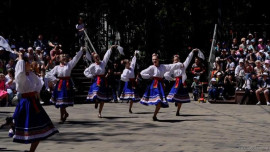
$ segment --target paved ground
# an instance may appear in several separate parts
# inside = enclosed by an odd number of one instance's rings
[[[175,116],[175,108],[172,103],[170,108],[162,109],[158,116],[160,122],[152,122],[153,106],[148,107],[138,104],[134,105],[133,114],[128,114],[128,104],[124,103],[113,103],[105,104],[104,111],[102,119],[97,118],[97,110],[94,109],[94,105],[87,104],[77,105],[68,109],[70,116],[65,124],[58,124],[59,112],[52,106],[44,106],[47,112],[61,133],[56,135],[41,143],[37,150],[39,152],[46,152],[50,151],[61,152],[152,152],[177,152],[181,151],[190,152],[197,152],[201,151],[206,152],[219,151],[224,151],[228,152],[235,151],[270,151],[270,140],[269,136],[270,130],[270,108],[265,105],[261,106],[250,105],[220,104],[214,104],[193,102],[184,105],[181,112],[182,116]],[[0,151],[10,151],[14,152],[27,150],[30,145],[19,144],[13,143],[11,138],[7,138],[7,128],[0,130]],[[0,121],[3,122],[5,117],[12,114],[14,107],[0,107]]]

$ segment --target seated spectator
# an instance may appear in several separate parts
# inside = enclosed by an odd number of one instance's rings
[[[270,79],[269,81],[268,75],[269,74],[265,72],[262,74],[262,78],[259,80],[258,85],[259,83],[258,87],[259,87],[256,91],[256,96],[258,101],[257,105],[261,105],[261,101],[260,94],[263,93],[265,98],[267,102],[267,105],[270,106],[269,97]]]
[[[245,59],[246,57],[245,53],[244,55],[244,50],[241,48],[239,48],[237,56],[238,61],[241,59]]]
[[[13,69],[14,71],[15,67],[15,61],[12,59],[11,58],[6,66],[6,69]]]
[[[218,85],[218,90],[219,96],[217,97],[221,97],[224,101],[225,100],[223,96],[224,86],[224,79],[221,72],[218,72],[216,75],[216,82]]]
[[[62,55],[62,51],[59,45],[56,45],[55,48],[50,51],[50,54],[51,60],[57,61],[58,63],[59,59],[61,53]]]
[[[25,49],[21,47],[19,48],[19,52],[23,54],[24,57],[27,57],[25,51]]]
[[[255,63],[256,67],[254,69],[255,74],[256,73],[258,78],[260,78],[264,71],[264,70],[261,64],[261,61],[257,60]]]
[[[224,79],[224,89],[223,94],[224,98],[228,98],[229,96],[233,96],[235,93],[235,87],[236,83],[234,79],[234,75],[232,74],[228,74],[230,75],[226,75]]]
[[[0,73],[0,101],[3,101],[3,99],[6,104],[7,107],[8,105],[8,94],[6,90],[5,79],[5,75],[2,73]]]
[[[265,60],[270,60],[270,51],[266,51],[268,52],[264,52],[266,57],[265,56]]]
[[[255,64],[255,62],[257,59],[256,55],[255,54],[252,49],[248,49],[248,54],[246,56],[246,60],[250,62],[248,63],[252,63]]]
[[[249,42],[251,43],[248,47],[248,49],[252,50],[254,54],[255,53],[257,52],[257,46],[255,44],[255,39],[253,39]]]
[[[245,73],[245,71],[244,60],[242,59],[239,60],[239,64],[235,69],[235,75],[237,83],[236,88],[237,86],[236,91],[241,90],[242,90],[242,87],[244,83]]]
[[[236,50],[232,49],[231,52],[230,58],[231,57],[232,57],[234,62],[237,63],[238,63],[239,59],[237,55],[236,54]]]
[[[222,48],[220,42],[217,42],[215,49],[215,55],[216,57],[221,55]]]
[[[222,68],[224,71],[226,68],[228,55],[227,54],[227,50],[225,49],[223,49],[221,53],[222,53],[220,57],[220,61],[223,67]]]
[[[211,74],[211,78],[215,76],[216,76],[217,73],[220,72],[223,74],[224,74],[223,69],[222,63],[220,61],[220,57],[216,57],[216,60],[213,65],[213,69]]]
[[[45,58],[45,63],[44,68],[41,69],[46,69],[44,70],[49,71],[55,67],[56,63],[56,61],[52,60],[51,59],[49,55],[46,55]]]
[[[191,86],[193,94],[193,97],[195,101],[198,101],[198,97],[200,97],[200,92],[201,94],[200,88],[199,88],[201,85],[199,81],[199,78],[198,77],[194,77],[193,80],[193,82]]]
[[[191,70],[192,74],[196,76],[200,76],[200,80],[202,80],[202,76],[205,72],[205,67],[203,63],[201,63],[200,58],[196,57],[195,60],[195,62],[192,66]]]
[[[233,74],[235,69],[235,64],[232,56],[229,56],[227,59],[226,72],[228,74]]]
[[[41,33],[39,36],[38,34],[38,38],[34,43],[34,48],[40,47],[42,51],[43,50],[44,50],[46,54],[47,52],[46,53],[48,46],[47,47],[48,43],[48,42],[43,39],[43,35]]]
[[[247,50],[246,38],[245,40],[245,38],[241,38],[241,44],[239,46],[239,50],[242,49],[245,51]]]
[[[61,48],[62,47],[59,41],[59,38],[56,34],[53,39],[53,40],[48,41],[48,45],[52,48],[55,48],[58,44]]]
[[[243,104],[247,96],[248,98],[249,96],[249,100],[250,98],[251,100],[253,95],[255,98],[256,94],[256,90],[259,88],[257,75],[254,73],[252,73],[251,77],[246,80],[244,85],[243,88],[245,89],[245,93],[242,99],[241,100],[240,104]]]
[[[219,94],[218,89],[218,84],[216,82],[216,78],[212,78],[209,87],[208,85],[208,89],[207,89],[209,94],[209,98],[212,100],[216,100],[217,99]]]
[[[238,39],[234,38],[231,46],[231,49],[238,50],[239,49],[237,40]]]
[[[34,55],[35,57],[33,50],[33,49],[34,48],[30,47],[27,49],[28,53],[27,51],[26,55],[30,63],[32,63],[34,60]]]
[[[245,69],[244,67],[245,71],[245,79],[247,79],[252,75],[250,74],[254,72],[254,67],[252,63],[249,62],[251,61],[246,60],[245,63]]]
[[[246,44],[249,45],[251,44],[251,40],[253,39],[253,36],[250,32],[247,37]]]
[[[226,52],[229,52],[230,48],[229,50],[229,47],[228,47],[226,42],[223,42],[222,45],[222,50],[226,50]]]
[[[214,63],[213,68],[217,70],[218,71],[223,71],[223,66],[220,60],[220,57],[216,57],[216,59]]]
[[[31,64],[32,69],[34,73],[38,76],[40,76],[41,72],[40,74],[40,65],[35,61],[34,60]]]
[[[264,66],[263,65],[264,71],[264,72],[268,72],[266,73],[270,74],[270,60],[266,60]]]
[[[44,65],[43,54],[43,53],[40,47],[37,47],[35,51],[36,62],[41,65]]]
[[[265,50],[265,45],[263,43],[263,39],[261,37],[258,41],[258,43],[259,43],[257,47],[259,51],[260,50]]]
[[[6,80],[6,85],[8,96],[8,101],[11,106],[11,102],[12,100],[16,94],[17,93],[16,88],[15,78],[15,74],[13,69],[8,69],[7,72],[9,73],[5,76]]]
[[[257,54],[256,57],[257,55],[257,60],[261,60],[259,61],[264,62],[266,58],[266,56],[264,52],[264,50],[260,50]]]
[[[269,39],[267,40],[266,51],[269,52],[270,52],[270,40]]]

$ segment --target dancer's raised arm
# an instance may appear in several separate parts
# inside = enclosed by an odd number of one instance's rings
[[[72,60],[68,62],[68,65],[72,67],[70,68],[74,68],[75,66],[76,65],[83,54],[84,49],[81,47],[80,51],[74,56]]]
[[[189,54],[188,56],[183,64],[185,69],[188,67],[193,57],[194,53],[195,50],[196,52],[196,49],[193,49]]]
[[[112,53],[112,49],[118,46],[115,45],[113,46],[108,50],[107,51],[104,56],[102,61],[105,66],[106,66]]]
[[[136,62],[136,53],[135,53],[133,58],[132,59],[130,67],[133,69],[135,68]]]

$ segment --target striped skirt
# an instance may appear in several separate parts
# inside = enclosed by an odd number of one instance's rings
[[[101,76],[96,76],[94,80],[94,82],[90,87],[87,98],[88,101],[92,102],[96,100],[104,102],[108,102],[112,100],[112,92],[109,88],[105,77],[103,75]]]
[[[186,103],[190,102],[190,99],[187,88],[186,88],[182,82],[182,78],[180,77],[176,77],[176,81],[167,97],[167,101],[169,102],[182,103]]]
[[[135,101],[140,101],[140,98],[137,92],[136,88],[136,84],[135,79],[130,79],[129,81],[125,82],[125,85],[122,92],[120,96],[120,100],[129,100],[133,101],[137,102]]]
[[[168,103],[165,96],[164,89],[163,79],[161,78],[154,78],[150,86],[148,86],[143,96],[140,101],[141,104],[146,105],[158,105],[156,104],[161,103],[161,107],[165,108],[169,107]]]
[[[43,140],[55,134],[55,133],[59,133],[57,129],[54,126],[52,122],[47,114],[41,105],[34,92],[30,92],[32,93],[27,93],[23,94],[21,99],[15,110],[13,117],[14,120],[15,130],[13,137],[13,141],[15,142],[22,143],[26,143],[24,144],[31,143],[37,141]]]
[[[63,78],[58,78],[60,79],[57,83],[53,92],[52,96],[51,101],[55,106],[57,108],[72,106],[74,105],[74,95],[73,84],[69,77],[61,77]]]

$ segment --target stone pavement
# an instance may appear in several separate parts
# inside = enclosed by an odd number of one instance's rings
[[[97,118],[97,111],[92,104],[80,104],[68,109],[70,116],[65,124],[58,124],[59,116],[59,110],[54,108],[54,106],[43,106],[61,133],[51,137],[47,141],[42,141],[37,150],[39,152],[130,152],[209,152],[216,151],[220,152],[245,151],[270,151],[270,108],[265,105],[260,106],[252,105],[220,104],[213,104],[192,102],[184,105],[180,116],[175,116],[176,109],[173,104],[170,104],[170,108],[162,109],[158,116],[159,122],[152,121],[154,106],[144,106],[138,103],[134,105],[133,114],[128,114],[128,104],[124,103],[109,103],[105,105],[102,119]],[[8,129],[0,129],[0,151],[8,151],[17,152],[27,150],[30,145],[13,143],[11,138],[7,138]],[[12,115],[15,107],[0,107],[0,122],[4,122],[6,116]]]

